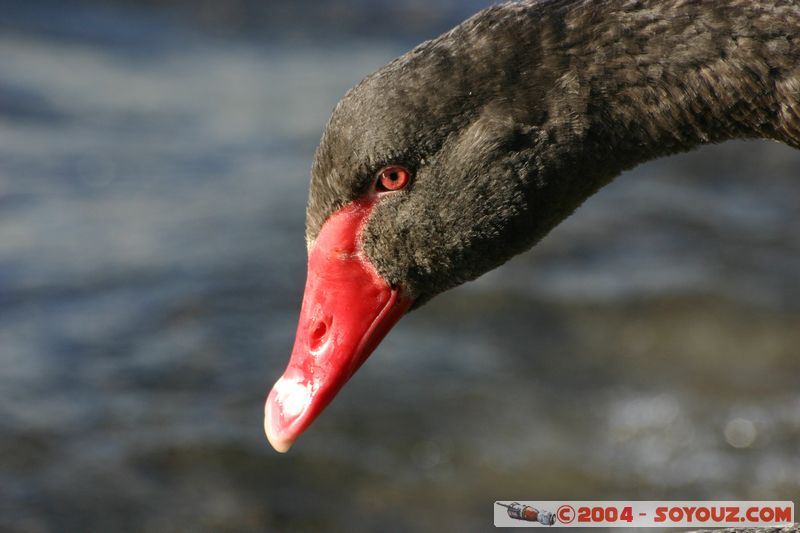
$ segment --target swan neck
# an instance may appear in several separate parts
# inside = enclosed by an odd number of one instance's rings
[[[699,145],[739,138],[768,138],[800,148],[800,1],[735,0],[712,2],[607,0],[578,2],[564,12],[566,70],[555,85],[565,92],[572,90],[572,105],[585,108],[584,141],[611,148],[623,169],[648,159],[691,149]],[[561,104],[569,111],[576,107]]]

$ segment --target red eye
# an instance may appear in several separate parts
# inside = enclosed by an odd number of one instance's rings
[[[376,186],[379,191],[394,191],[399,190],[407,186],[410,180],[410,174],[408,170],[401,166],[394,165],[384,168],[379,172]]]

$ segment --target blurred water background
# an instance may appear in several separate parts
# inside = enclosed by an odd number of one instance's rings
[[[331,108],[346,89],[392,58],[489,4],[483,1],[211,1],[85,2],[1,0],[0,10],[0,531],[481,531],[489,528],[496,499],[800,499],[800,152],[768,142],[736,142],[650,163],[624,175],[600,192],[533,250],[477,281],[441,296],[403,320],[344,391],[287,456],[272,452],[262,434],[263,398],[289,358],[305,274],[304,208],[311,157]]]

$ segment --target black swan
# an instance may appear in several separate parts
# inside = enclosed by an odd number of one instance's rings
[[[500,5],[483,10],[444,35],[420,45],[363,80],[340,100],[327,124],[312,167],[307,217],[308,275],[295,343],[288,367],[267,398],[264,426],[271,445],[285,452],[342,387],[401,316],[441,292],[479,276],[534,245],[587,198],[623,171],[647,160],[734,138],[768,138],[800,149],[800,0],[542,0]]]

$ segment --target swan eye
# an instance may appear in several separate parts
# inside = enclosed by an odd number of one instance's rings
[[[383,169],[378,173],[376,186],[377,190],[382,192],[389,191],[394,191],[402,189],[407,186],[410,181],[410,172],[405,167],[394,165]]]

